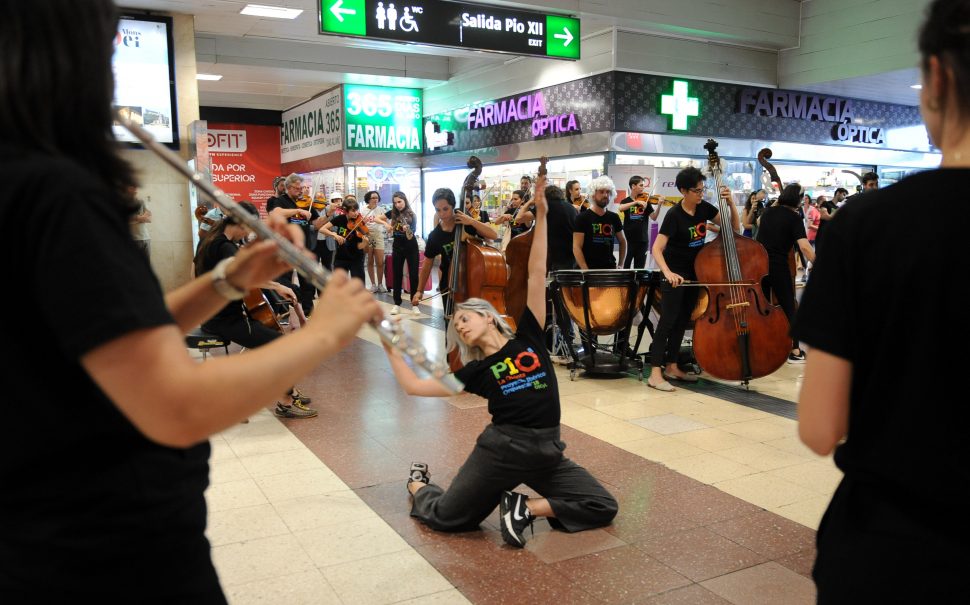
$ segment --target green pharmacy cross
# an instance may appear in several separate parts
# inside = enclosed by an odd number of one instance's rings
[[[661,96],[661,114],[670,116],[671,130],[688,130],[688,117],[699,117],[699,98],[688,96],[688,82],[675,79],[673,83],[673,94]]]

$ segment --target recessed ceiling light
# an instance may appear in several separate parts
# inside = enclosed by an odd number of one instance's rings
[[[241,14],[256,16],[285,19],[294,19],[304,11],[301,9],[295,9],[273,6],[249,4],[241,10]]]
[[[221,80],[224,76],[217,74],[213,74],[197,73],[196,78],[198,80],[216,81]]]
[[[920,84],[914,84],[909,87],[916,90],[920,90],[922,89],[922,85]]]

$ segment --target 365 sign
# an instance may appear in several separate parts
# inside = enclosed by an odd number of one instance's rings
[[[377,87],[372,86],[344,85],[345,150],[360,150],[421,153],[423,149],[422,134],[422,92],[418,89]]]
[[[580,59],[580,20],[572,17],[469,3],[439,0],[319,0],[319,30],[321,34],[331,34],[393,41],[575,60]]]

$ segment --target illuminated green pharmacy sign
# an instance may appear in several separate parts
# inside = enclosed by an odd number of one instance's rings
[[[421,89],[375,87],[377,86],[344,85],[345,150],[359,150],[419,153],[423,152],[422,129],[422,93]]]
[[[688,129],[688,117],[699,117],[699,98],[688,96],[688,82],[676,79],[673,83],[673,90],[672,94],[661,95],[661,106],[660,113],[670,117],[670,129],[683,131]]]

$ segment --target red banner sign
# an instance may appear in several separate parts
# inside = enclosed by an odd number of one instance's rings
[[[272,189],[272,180],[280,175],[281,165],[280,138],[280,128],[276,126],[264,126],[208,122],[208,143],[213,183],[236,201],[250,201],[264,214],[267,200],[275,194]]]

